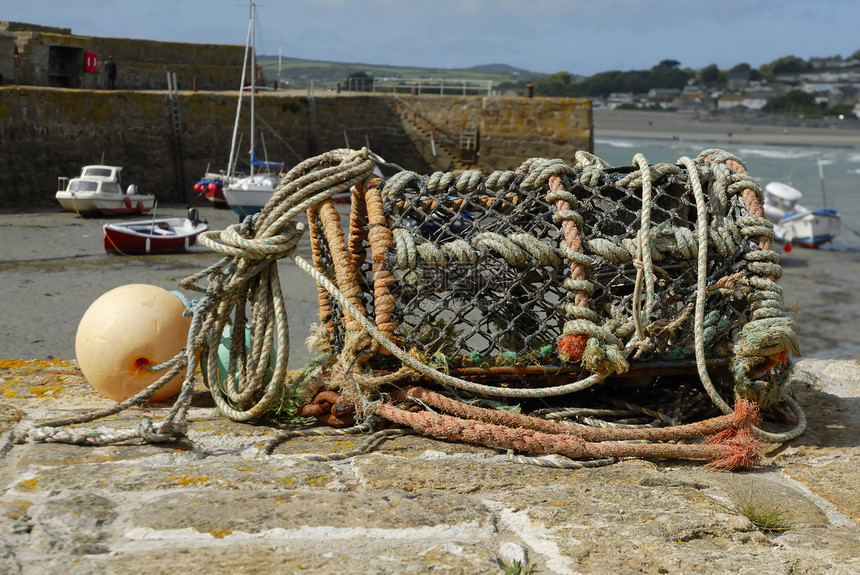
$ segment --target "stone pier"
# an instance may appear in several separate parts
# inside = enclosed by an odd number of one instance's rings
[[[44,420],[110,405],[82,377],[74,361],[49,360],[29,361],[1,360],[0,365],[0,574],[181,573],[185,575],[223,573],[498,573],[519,561],[523,573],[555,574],[698,573],[850,574],[860,572],[860,372],[857,361],[799,361],[790,387],[810,419],[807,433],[787,444],[767,446],[763,466],[749,472],[714,472],[694,462],[627,460],[602,468],[565,470],[518,464],[490,449],[408,435],[389,439],[368,453],[336,461],[313,461],[308,454],[330,455],[353,450],[365,439],[347,435],[293,439],[280,444],[269,457],[260,448],[278,432],[275,428],[231,422],[219,414],[201,385],[190,414],[187,439],[167,446],[136,442],[100,447],[37,443],[12,444],[11,432]],[[91,425],[130,427],[147,417],[160,418],[170,409],[170,403],[129,410]],[[753,520],[775,519],[777,529],[762,531]]]

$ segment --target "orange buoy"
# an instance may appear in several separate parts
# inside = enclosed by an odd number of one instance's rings
[[[185,305],[177,296],[160,287],[143,284],[129,284],[108,291],[94,301],[87,310],[79,323],[75,344],[77,360],[84,376],[99,393],[118,402],[129,398],[159,379],[165,371],[149,371],[148,366],[158,365],[172,358],[185,347],[192,317],[183,317]],[[175,395],[180,391],[185,375],[183,371],[156,392],[149,401],[161,401]]]

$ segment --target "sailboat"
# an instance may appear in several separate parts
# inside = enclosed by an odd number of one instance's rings
[[[256,72],[255,45],[255,3],[251,1],[249,24],[239,97],[231,147],[229,169],[223,185],[223,195],[232,210],[242,218],[258,213],[266,205],[280,181],[279,173],[284,164],[258,159],[255,148],[255,94],[258,89],[255,74],[248,90],[245,86],[245,77],[249,53],[251,60],[251,70]],[[234,177],[236,145],[243,97],[246,91],[250,92],[250,170],[248,175],[243,177]]]

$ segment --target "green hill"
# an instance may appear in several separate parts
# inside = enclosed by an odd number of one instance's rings
[[[358,63],[347,63],[281,58],[281,78],[283,86],[296,89],[305,89],[312,80],[315,87],[336,89],[338,82],[345,88],[347,77],[362,73],[377,79],[396,79],[406,81],[418,80],[435,81],[441,80],[463,82],[461,81],[490,82],[496,87],[512,84],[522,84],[539,81],[546,78],[546,74],[531,72],[503,64],[491,64],[458,69],[386,66]],[[273,86],[278,74],[279,63],[277,56],[258,56],[257,61],[262,68],[266,85]]]

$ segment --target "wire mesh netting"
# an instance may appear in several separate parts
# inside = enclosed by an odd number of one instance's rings
[[[584,183],[581,170],[570,170],[565,187],[582,242],[584,277],[575,279],[558,205],[547,181],[537,184],[532,174],[508,172],[504,183],[480,175],[444,181],[432,177],[411,179],[394,193],[384,188],[381,195],[386,227],[391,233],[393,247],[382,254],[362,249],[353,259],[362,304],[369,314],[374,315],[379,291],[374,282],[382,271],[391,276],[384,291],[393,298],[392,335],[404,348],[428,356],[443,354],[450,366],[551,364],[558,361],[558,344],[573,306],[583,307],[576,294],[584,294],[595,322],[623,341],[633,335],[636,298],[645,299],[635,288],[642,257],[637,251],[643,201],[640,170],[629,167],[602,170],[594,185]],[[692,311],[697,291],[696,201],[686,172],[678,167],[655,181],[651,191],[649,244],[655,273],[653,301],[647,327],[650,348],[644,358],[679,359],[694,356]],[[745,254],[757,248],[755,241],[741,236],[735,221],[749,212],[740,195],[730,195],[716,217],[717,242],[708,248],[707,285],[728,284],[724,289],[710,292],[705,327],[708,355],[727,356],[732,329],[740,329],[750,317],[744,289],[732,289],[728,281],[745,267]],[[336,345],[343,345],[343,312],[335,298],[329,298],[331,313],[324,319],[334,328]],[[324,244],[317,264],[330,278],[336,277],[334,263]],[[720,200],[712,190],[711,203],[717,206]]]

